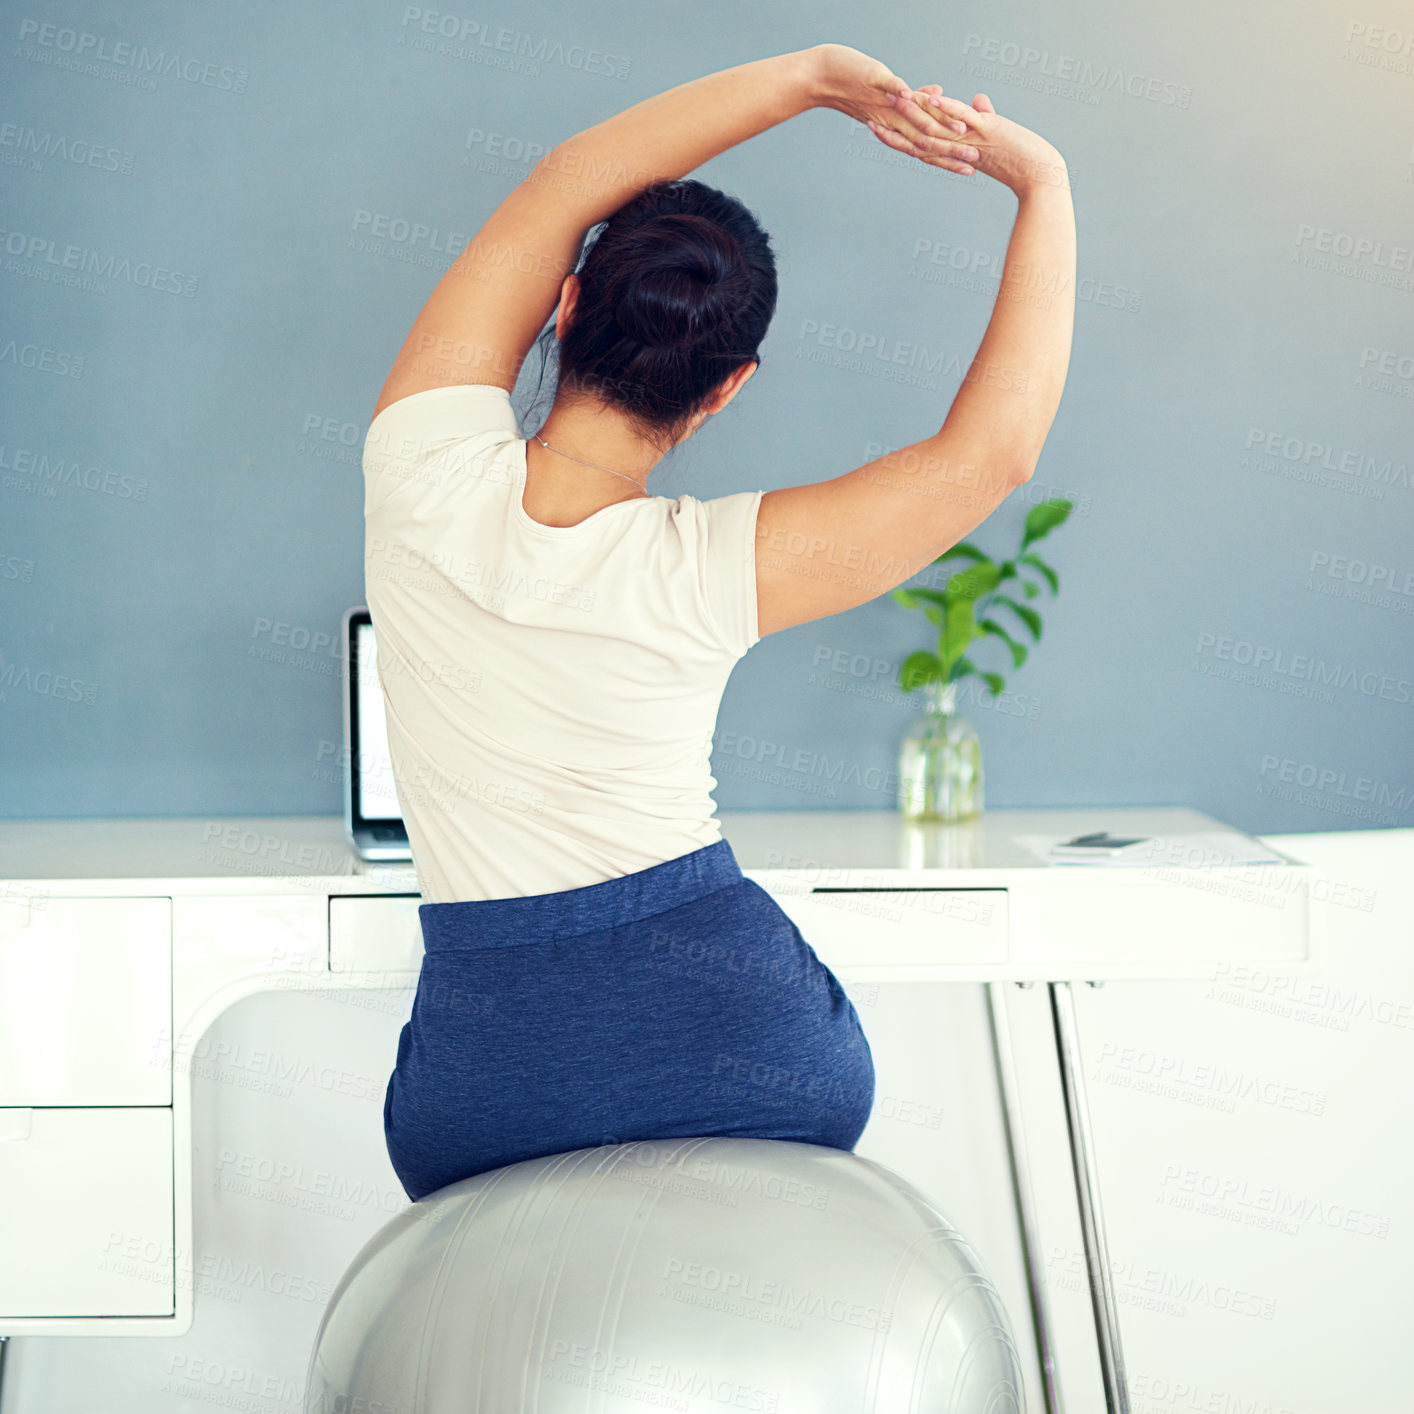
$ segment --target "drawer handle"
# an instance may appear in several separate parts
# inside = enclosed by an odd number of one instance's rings
[[[951,893],[956,892],[975,893],[990,892],[1005,893],[1008,889],[1004,886],[978,886],[970,885],[948,886],[918,886],[895,885],[891,886],[817,886],[810,891],[815,894],[830,893],[906,893],[919,892],[936,893],[940,892]]]

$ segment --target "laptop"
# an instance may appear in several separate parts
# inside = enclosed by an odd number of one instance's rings
[[[349,608],[343,616],[343,643],[348,671],[343,675],[344,815],[345,835],[360,858],[371,860],[412,860],[410,846],[398,799],[387,738],[385,707],[377,670],[376,636],[367,606]]]

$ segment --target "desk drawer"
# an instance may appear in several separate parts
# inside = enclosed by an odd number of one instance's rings
[[[0,1108],[0,1317],[130,1316],[169,1315],[175,1311],[173,1244],[173,1133],[171,1108]]]
[[[913,889],[818,889],[808,893],[773,895],[826,965],[843,979],[878,981],[928,979],[940,965],[980,967],[1006,963],[1009,953],[1008,891],[1004,888],[970,889],[921,888]]]
[[[1300,969],[1308,965],[1313,924],[1308,882],[1293,872],[1270,864],[1228,870],[1174,867],[1164,871],[1134,868],[1135,879],[1065,880],[1069,887],[1036,888],[1015,899],[1013,961],[1052,977],[1085,976],[1087,966],[1105,976],[1152,975],[1159,959],[1162,976],[1212,976],[1216,967],[1229,962],[1288,963]]]
[[[171,1103],[171,906],[168,898],[58,898],[0,899],[0,1106],[166,1105]]]
[[[418,908],[422,901],[421,895],[331,896],[329,903],[330,972],[418,973],[421,967],[423,946]]]

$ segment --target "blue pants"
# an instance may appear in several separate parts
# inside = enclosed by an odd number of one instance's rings
[[[793,1140],[852,1151],[870,1116],[876,1083],[872,1055],[852,1003],[787,915],[763,887],[744,877],[726,839],[651,867],[592,885],[540,895],[420,905],[424,957],[410,1018],[402,1029],[384,1104],[385,1138],[395,1172],[413,1201],[458,1180],[523,1160],[587,1147],[658,1138],[732,1136]]]

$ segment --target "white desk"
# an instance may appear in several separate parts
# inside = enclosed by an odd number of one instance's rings
[[[181,1335],[192,1323],[191,1069],[202,1064],[202,1036],[232,1002],[261,990],[408,987],[421,957],[416,878],[409,864],[366,864],[350,851],[338,816],[262,818],[0,822],[0,1335]],[[1183,807],[997,810],[963,826],[909,825],[894,811],[722,812],[721,825],[745,874],[773,893],[821,958],[844,981],[974,981],[995,984],[1048,982],[1051,991],[1096,1319],[1111,1408],[1128,1408],[1067,982],[1208,976],[1219,963],[1254,962],[1289,974],[1312,971],[1324,946],[1324,907],[1330,883],[1303,861],[1237,866],[1051,867],[1014,842],[1015,834],[1077,833],[1100,828],[1162,836],[1222,828],[1221,823]],[[1014,1180],[1048,1396],[1053,1394],[1045,1316],[1031,1233],[1023,1137],[1008,1103]],[[1004,1101],[1011,1094],[1007,1037],[994,1033]]]

